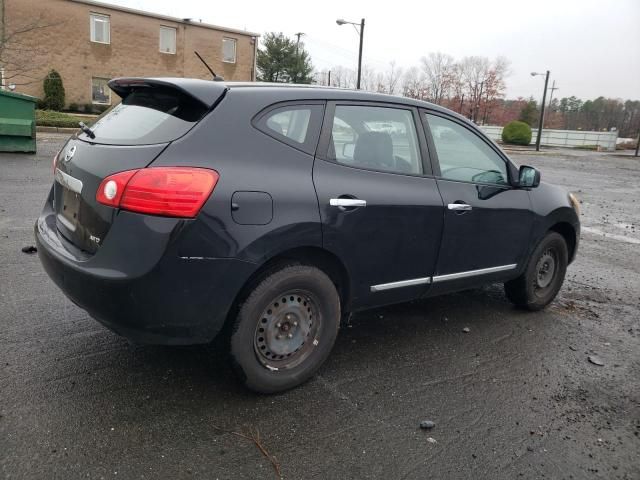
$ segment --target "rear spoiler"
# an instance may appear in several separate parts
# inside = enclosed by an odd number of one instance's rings
[[[177,90],[201,102],[211,109],[227,91],[229,87],[223,82],[216,82],[197,79],[175,78],[151,78],[129,77],[121,77],[113,79],[108,82],[108,86],[123,99],[127,97],[134,89],[143,88],[163,87]]]

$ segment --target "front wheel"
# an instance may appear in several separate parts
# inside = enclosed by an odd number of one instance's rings
[[[232,329],[230,350],[236,371],[249,389],[262,393],[275,393],[295,387],[310,378],[328,357],[337,336],[340,319],[340,300],[334,284],[326,274],[315,267],[302,265],[289,265],[269,274],[262,279],[241,305]]]
[[[568,263],[568,250],[566,242],[562,236],[555,232],[549,232],[538,245],[531,256],[524,272],[520,277],[505,283],[505,292],[508,299],[516,305],[534,311],[541,310],[554,300],[563,283]]]

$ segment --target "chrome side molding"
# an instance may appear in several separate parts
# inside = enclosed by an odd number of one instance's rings
[[[436,283],[445,281],[461,279],[475,276],[512,270],[516,268],[518,264],[508,264],[510,265],[505,265],[474,270],[436,276],[411,279],[370,286],[371,292],[377,292],[392,289],[418,285],[425,284]]]
[[[432,281],[431,277],[426,277],[422,278],[419,278],[393,282],[389,283],[374,285],[370,287],[371,292],[376,292],[381,291],[398,288],[417,285],[424,284],[428,284]]]
[[[468,271],[461,272],[450,274],[435,276],[432,279],[433,283],[445,281],[466,278],[481,275],[511,270],[516,268],[518,264],[511,264],[507,265],[493,267]]]

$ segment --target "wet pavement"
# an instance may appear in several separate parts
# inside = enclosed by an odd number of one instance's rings
[[[359,313],[341,331],[332,356],[314,379],[298,389],[276,396],[257,396],[242,389],[235,381],[224,355],[215,345],[177,348],[133,346],[95,322],[63,296],[42,270],[37,257],[20,251],[33,242],[32,226],[52,182],[51,160],[64,137],[41,136],[38,155],[0,154],[0,477],[9,479],[140,478],[278,478],[274,462],[283,478],[530,479],[640,479],[640,160],[590,152],[552,151],[513,154],[514,160],[541,168],[543,179],[566,186],[582,199],[584,229],[578,259],[570,267],[562,294],[545,312],[529,313],[512,308],[498,285],[428,300]],[[432,429],[419,428],[424,419],[436,423]],[[603,367],[590,362],[589,356],[600,358]]]

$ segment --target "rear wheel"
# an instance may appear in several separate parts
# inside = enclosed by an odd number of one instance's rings
[[[542,240],[536,248],[530,258],[524,272],[520,277],[505,283],[505,291],[508,299],[516,305],[534,311],[544,308],[555,298],[563,283],[568,262],[568,250],[566,242],[562,236],[555,232],[550,232]]]
[[[295,387],[310,378],[328,357],[337,336],[340,318],[340,301],[335,286],[327,275],[315,267],[300,265],[292,265],[268,274],[261,280],[241,305],[231,333],[231,353],[235,368],[249,389],[262,393],[275,393]]]

